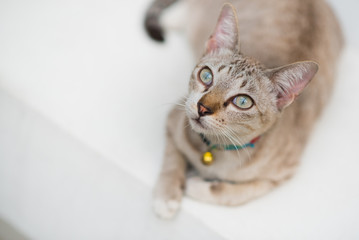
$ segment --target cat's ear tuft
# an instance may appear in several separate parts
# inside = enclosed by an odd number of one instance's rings
[[[275,85],[277,89],[277,106],[280,111],[290,105],[294,100],[304,89],[312,79],[318,70],[318,65],[314,62],[308,61],[303,62],[299,62],[288,65],[278,68],[267,71],[267,75],[270,79]]]
[[[234,51],[239,51],[239,37],[238,22],[235,8],[230,4],[226,2],[222,9],[214,31],[207,42],[206,49],[206,54],[210,53],[215,52],[221,49],[228,49]]]

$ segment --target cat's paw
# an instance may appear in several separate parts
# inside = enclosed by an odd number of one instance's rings
[[[170,219],[174,218],[180,207],[180,201],[175,199],[165,199],[157,198],[156,200],[155,198],[153,205],[156,215],[163,219]]]
[[[191,177],[187,179],[186,186],[185,194],[190,197],[195,199],[198,200],[211,203],[214,201],[213,190],[217,187],[219,183],[217,182],[210,182],[206,181],[201,178],[196,176],[197,177]]]
[[[156,214],[161,218],[166,219],[170,219],[174,217],[178,211],[180,207],[183,193],[182,181],[178,179],[165,178],[161,178],[158,182],[155,188],[154,194],[153,207]]]

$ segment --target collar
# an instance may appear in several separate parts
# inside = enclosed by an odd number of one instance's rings
[[[260,136],[257,137],[251,140],[250,142],[243,145],[231,145],[233,144],[228,145],[216,144],[211,144],[210,140],[207,139],[204,135],[205,134],[200,134],[200,136],[203,142],[209,147],[209,151],[216,149],[221,150],[240,150],[249,147],[254,148],[255,144],[260,138]]]

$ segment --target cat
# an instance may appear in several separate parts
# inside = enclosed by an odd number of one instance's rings
[[[232,206],[240,205],[264,195],[293,176],[299,163],[300,158],[312,129],[323,108],[329,100],[334,81],[336,65],[344,42],[339,24],[327,3],[323,0],[234,0],[227,2],[220,0],[182,0],[173,5],[185,9],[184,24],[183,29],[198,60],[190,78],[188,95],[180,104],[183,108],[174,107],[169,114],[167,124],[166,145],[162,169],[154,190],[154,208],[157,215],[163,218],[173,218],[179,210],[181,201],[183,195],[208,203]],[[152,38],[158,41],[164,41],[166,24],[161,17],[166,8],[176,2],[175,0],[155,0],[149,8],[145,20],[145,27]],[[195,174],[189,175],[187,169],[193,169]]]

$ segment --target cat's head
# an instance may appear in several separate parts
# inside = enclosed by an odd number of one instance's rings
[[[235,9],[227,3],[223,8],[213,34],[207,42],[205,53],[193,71],[189,85],[189,94],[186,103],[186,111],[190,124],[194,131],[208,135],[228,135],[241,137],[244,141],[248,141],[268,130],[274,123],[284,109],[289,106],[302,91],[314,76],[318,69],[317,63],[311,62],[299,62],[273,69],[265,69],[257,60],[241,55],[239,47],[239,34]]]

